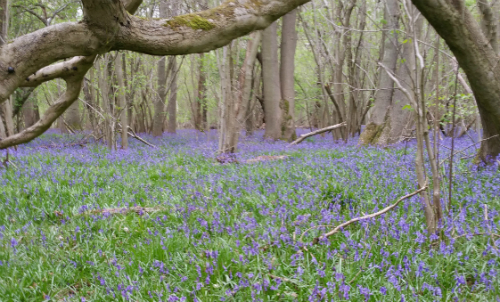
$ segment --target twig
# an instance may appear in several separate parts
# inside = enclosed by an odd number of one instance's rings
[[[154,208],[150,208],[138,206],[137,207],[123,208],[109,208],[105,209],[95,210],[84,212],[80,215],[95,214],[108,214],[113,215],[120,214],[124,215],[133,212],[137,214],[152,213],[166,210],[168,209],[155,207]]]
[[[459,65],[457,65],[456,75],[455,82],[455,87],[453,107],[452,116],[452,133],[451,152],[450,156],[449,175],[448,198],[448,212],[452,211],[451,210],[452,200],[453,175],[453,162],[455,142],[456,114],[457,93],[458,89],[458,81],[459,69]]]
[[[307,138],[315,135],[330,131],[334,130],[341,127],[345,127],[347,125],[346,122],[344,122],[339,124],[331,126],[330,126],[305,134],[301,135],[298,139],[289,144],[287,147],[289,147],[293,145],[296,145],[300,143]]]
[[[280,280],[291,283],[295,285],[300,285],[297,282],[291,279],[285,277],[281,277],[270,274],[267,275],[272,279],[276,280]]]
[[[358,272],[347,284],[352,284],[350,283],[354,282],[364,269],[362,268],[365,266],[366,262],[370,255],[371,251],[373,247],[373,245],[372,245],[365,258],[362,265],[361,266]]]
[[[158,147],[148,142],[136,134],[133,129],[129,126],[128,125],[128,129],[127,133],[130,137],[134,138],[143,143],[149,146],[154,148],[158,148]],[[122,130],[120,129],[116,131],[120,133],[121,133]],[[118,126],[119,124],[121,128],[121,126],[119,123]]]
[[[323,227],[331,227],[331,225],[318,225],[316,226],[311,227],[307,229],[306,229],[302,235],[301,236],[299,240],[300,242],[304,242],[302,240],[305,235],[305,234],[314,229],[320,228]]]
[[[441,166],[445,161],[450,160],[451,156],[457,155],[464,152],[465,151],[470,148],[484,141],[494,138],[498,136],[498,134],[481,140],[466,147],[452,154],[446,158],[441,161],[440,164]],[[460,159],[465,159],[470,157],[464,157]],[[448,148],[449,149],[451,150],[452,149]]]
[[[489,234],[483,233],[477,233],[473,234],[468,234],[460,235],[452,238],[455,239],[456,239],[469,236],[481,236],[486,235],[486,236],[488,235],[493,236],[499,238],[500,238],[500,235],[498,234],[493,233]]]
[[[312,243],[317,244],[322,240],[331,236],[339,232],[343,228],[349,225],[359,221],[376,217],[386,213],[395,208],[402,201],[420,193],[428,188],[427,183],[422,188],[414,192],[409,194],[402,197],[397,201],[393,204],[375,213],[352,219],[339,225],[329,232],[315,238]]]

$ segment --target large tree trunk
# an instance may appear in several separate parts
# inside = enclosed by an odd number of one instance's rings
[[[278,61],[277,25],[276,21],[263,31],[262,44],[262,61],[264,96],[265,130],[264,137],[274,139],[276,140],[281,138],[281,122],[281,112],[280,108],[281,94]]]
[[[463,2],[447,0],[440,1],[432,0],[411,0],[414,4],[445,41],[457,59],[461,68],[465,71],[472,88],[479,110],[483,127],[483,136],[490,139],[482,141],[478,156],[483,162],[488,162],[490,157],[497,157],[500,153],[500,136],[492,137],[500,133],[500,67],[498,55],[481,30],[480,26]]]
[[[384,70],[380,70],[379,75],[379,87],[375,95],[375,103],[371,112],[369,120],[363,132],[360,137],[360,144],[385,144],[388,139],[381,136],[385,127],[390,127],[390,116],[387,116],[391,106],[394,93],[394,82]],[[385,66],[394,74],[396,74],[396,70],[398,55],[398,44],[397,31],[399,28],[399,22],[400,12],[398,0],[388,0],[385,2],[384,17],[387,22],[384,28],[383,42],[379,45],[383,50],[383,54],[381,62]]]
[[[280,79],[281,83],[282,109],[283,113],[282,128],[283,129],[282,138],[288,141],[293,141],[296,139],[295,124],[295,81],[294,77],[295,67],[295,57],[297,42],[297,33],[296,28],[297,10],[294,10],[283,17],[281,53]]]

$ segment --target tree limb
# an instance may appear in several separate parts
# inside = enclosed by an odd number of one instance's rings
[[[322,240],[331,236],[337,233],[347,226],[351,224],[359,221],[376,217],[386,213],[395,208],[402,201],[420,193],[428,188],[426,183],[425,186],[418,190],[402,197],[393,204],[375,213],[352,219],[339,225],[329,232],[317,237],[313,240],[313,244],[318,244]]]
[[[337,129],[338,128],[344,127],[347,125],[346,122],[343,122],[343,123],[331,126],[326,127],[309,133],[301,135],[298,139],[289,144],[287,147],[289,147],[293,145],[296,145],[300,143],[307,138],[319,134]]]

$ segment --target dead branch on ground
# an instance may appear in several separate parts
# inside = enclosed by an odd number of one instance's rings
[[[300,143],[307,138],[313,136],[326,132],[327,132],[343,127],[344,127],[348,124],[345,122],[341,123],[336,125],[330,126],[305,134],[301,135],[298,139],[289,144],[287,147],[289,147],[293,145],[296,145]]]
[[[375,213],[352,219],[339,225],[329,232],[317,237],[313,240],[313,244],[318,244],[322,240],[331,236],[337,233],[345,227],[349,225],[359,221],[376,217],[386,213],[395,208],[402,201],[420,193],[428,188],[428,186],[426,183],[425,186],[418,190],[402,197],[393,204]]]

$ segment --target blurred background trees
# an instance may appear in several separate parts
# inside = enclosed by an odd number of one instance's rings
[[[218,129],[221,133],[220,152],[235,152],[241,130],[250,135],[257,129],[265,128],[265,137],[290,141],[296,138],[295,127],[319,128],[347,121],[347,127],[332,132],[333,139],[346,141],[361,134],[361,143],[384,146],[413,138],[417,130],[415,106],[395,83],[393,77],[399,80],[402,87],[422,98],[427,107],[425,121],[436,128],[438,137],[466,135],[468,129],[481,130],[481,119],[475,101],[479,103],[483,119],[487,116],[493,123],[485,128],[485,136],[493,136],[500,126],[484,98],[476,100],[479,84],[467,82],[470,76],[480,72],[465,63],[466,49],[481,47],[471,42],[468,47],[448,49],[447,45],[458,42],[444,36],[446,28],[430,9],[434,1],[413,1],[417,7],[408,0],[361,1],[357,0],[315,0],[290,13],[262,32],[238,39],[222,49],[208,53],[173,57],[156,57],[129,52],[111,53],[99,56],[92,70],[87,75],[81,96],[53,126],[65,132],[92,131],[96,138],[105,140],[110,148],[117,148],[116,136],[131,129],[138,133],[150,133],[158,137],[165,132],[173,133],[180,128],[193,128],[203,131]],[[81,19],[82,14],[80,1],[13,0],[9,3],[2,1],[2,42],[53,24]],[[64,82],[55,80],[45,83],[35,91],[29,88],[18,89],[0,108],[0,135],[4,136],[18,132],[33,124],[49,105],[53,103],[64,90]],[[481,30],[494,54],[498,56],[498,3],[467,0],[457,8],[450,5],[445,12],[454,17],[462,33]],[[166,18],[210,8],[221,3],[217,0],[191,0],[157,1],[145,0],[136,14],[147,19]],[[496,153],[496,139],[490,139],[491,144],[483,155]],[[494,95],[497,81],[488,82]],[[460,23],[461,17],[455,12],[462,12],[468,21]],[[459,72],[457,80],[457,64],[468,66]],[[420,63],[426,68],[421,75],[417,70]],[[437,33],[426,19],[439,28]],[[452,124],[452,108],[457,116]],[[121,141],[126,149],[126,134]],[[492,56],[481,59],[484,64]]]

